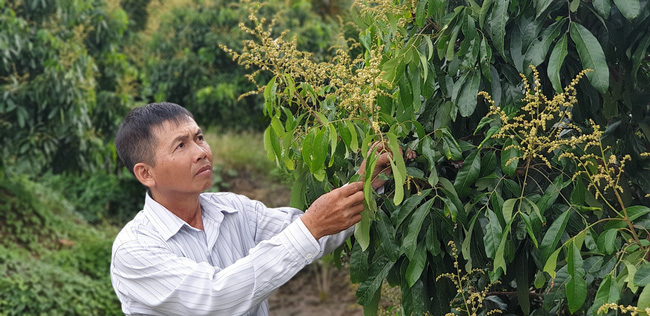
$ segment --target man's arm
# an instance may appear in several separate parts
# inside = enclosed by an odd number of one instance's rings
[[[157,238],[143,235],[125,242],[116,244],[111,267],[111,276],[115,287],[126,306],[126,313],[142,314],[193,315],[240,315],[254,308],[270,295],[273,291],[286,282],[305,266],[314,260],[308,255],[318,253],[320,248],[302,222],[294,221],[279,234],[258,244],[250,250],[248,255],[223,268],[213,266],[206,262],[197,263],[196,261],[176,255],[165,246],[165,242]]]
[[[312,239],[320,245],[320,252],[313,255],[320,257],[332,251],[342,244],[352,233],[354,224],[360,219],[360,213],[363,209],[363,184],[359,182],[349,184],[344,187],[336,189],[322,196],[313,203],[305,213],[297,209],[291,208],[268,208],[259,202],[242,197],[242,202],[249,201],[242,205],[250,203],[250,208],[255,210],[256,216],[251,224],[255,229],[255,241],[259,242],[268,239],[282,231],[290,223],[300,219],[311,233]]]

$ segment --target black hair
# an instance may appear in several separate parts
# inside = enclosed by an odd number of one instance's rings
[[[165,102],[161,103],[152,103],[141,107],[135,108],[127,115],[117,131],[115,139],[115,144],[118,156],[125,166],[133,173],[135,164],[142,162],[149,164],[153,166],[155,163],[155,148],[157,145],[157,139],[152,132],[153,128],[161,125],[168,120],[178,124],[188,119],[193,119],[193,115],[188,110],[177,104]]]

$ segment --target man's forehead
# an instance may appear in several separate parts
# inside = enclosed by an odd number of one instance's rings
[[[180,117],[176,120],[166,120],[161,124],[154,127],[153,130],[154,134],[160,137],[160,136],[175,137],[183,134],[192,133],[196,133],[200,128],[197,124],[192,118],[188,116],[183,116],[185,117]],[[168,140],[173,140],[173,138]]]

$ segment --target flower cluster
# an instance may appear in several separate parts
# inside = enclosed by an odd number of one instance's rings
[[[491,106],[488,116],[497,116],[502,124],[500,131],[496,133],[491,137],[503,139],[510,138],[517,140],[513,144],[502,149],[505,150],[515,148],[521,152],[523,156],[513,158],[506,162],[506,166],[520,158],[527,160],[537,158],[544,162],[551,169],[551,163],[547,155],[557,152],[562,152],[558,155],[559,159],[571,159],[577,164],[578,170],[572,175],[572,181],[584,175],[589,181],[588,189],[595,189],[597,198],[609,189],[622,191],[619,181],[626,162],[632,160],[629,155],[618,157],[609,153],[611,148],[601,145],[602,133],[600,126],[590,119],[589,124],[593,131],[589,133],[585,133],[571,121],[571,109],[577,103],[575,87],[588,70],[581,71],[564,90],[564,92],[556,95],[550,100],[542,94],[538,71],[532,66],[534,80],[532,89],[525,76],[521,75],[526,94],[523,100],[525,104],[521,109],[521,113],[511,118],[504,110],[497,106],[486,92],[479,92]]]
[[[448,244],[451,248],[451,253],[454,258],[454,266],[456,269],[456,273],[446,273],[439,275],[436,279],[437,282],[442,278],[446,278],[452,281],[457,289],[457,293],[462,297],[462,301],[459,307],[455,307],[457,312],[464,312],[471,316],[476,316],[484,307],[484,300],[488,295],[490,288],[494,285],[498,284],[498,282],[488,284],[483,290],[479,290],[471,285],[471,276],[477,273],[484,273],[484,271],[480,269],[473,269],[467,274],[462,274],[458,261],[458,251],[454,241],[450,241]],[[495,309],[488,312],[486,315],[491,315],[497,313],[502,313],[502,310]],[[447,313],[446,316],[451,316],[457,314],[451,313]]]
[[[502,125],[500,131],[494,134],[493,138],[505,139],[511,138],[517,141],[503,150],[514,148],[522,152],[522,157],[515,157],[505,163],[509,165],[519,158],[526,160],[537,158],[541,160],[551,169],[551,164],[546,155],[558,149],[569,147],[573,148],[584,143],[591,144],[599,139],[599,135],[594,133],[590,134],[582,134],[582,130],[576,125],[571,122],[571,109],[577,103],[575,86],[588,70],[584,70],[577,75],[569,85],[565,87],[564,92],[556,95],[550,101],[541,91],[541,87],[538,70],[532,65],[534,84],[533,89],[525,76],[521,75],[526,93],[523,100],[525,104],[521,109],[520,114],[510,118],[504,110],[496,105],[489,95],[483,91],[479,93],[490,105],[490,110],[487,116],[498,115]]]
[[[310,113],[320,112],[323,108],[334,105],[336,110],[334,112],[345,118],[361,118],[372,122],[375,133],[379,130],[378,125],[374,123],[378,121],[378,108],[376,100],[379,95],[389,95],[384,91],[392,86],[383,76],[383,72],[380,67],[382,60],[382,46],[373,47],[365,56],[351,57],[349,52],[359,44],[357,43],[332,48],[335,54],[328,62],[314,62],[312,54],[298,49],[296,37],[290,40],[286,39],[288,33],[285,32],[274,38],[272,34],[274,22],[258,18],[256,13],[259,7],[252,6],[249,17],[252,28],[241,22],[240,28],[254,38],[244,42],[243,52],[239,53],[222,46],[233,58],[237,62],[253,72],[246,77],[258,86],[258,90],[247,94],[261,93],[266,88],[256,80],[262,72],[269,72],[276,76],[276,82],[282,88],[275,91],[279,101],[294,104]]]
[[[597,314],[601,314],[602,313],[607,314],[610,309],[619,311],[622,313],[631,313],[629,314],[633,316],[637,315],[640,315],[640,313],[645,313],[645,315],[650,315],[650,308],[640,309],[637,307],[632,306],[628,305],[629,306],[620,305],[613,303],[607,303],[605,304],[604,304],[598,309]]]

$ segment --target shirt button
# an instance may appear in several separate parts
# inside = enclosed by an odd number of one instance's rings
[[[309,260],[313,259],[313,254],[312,253],[308,253],[307,255],[306,253],[306,258]]]

